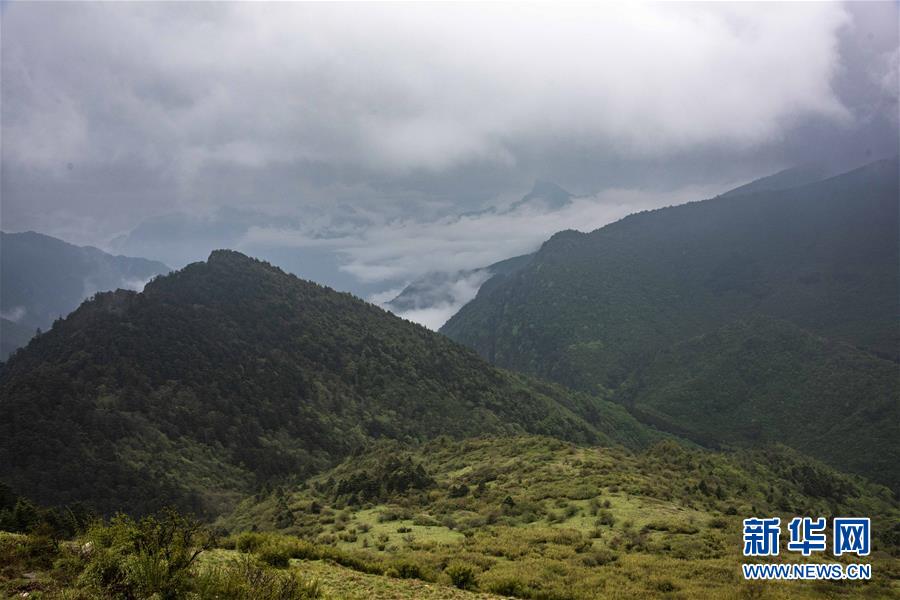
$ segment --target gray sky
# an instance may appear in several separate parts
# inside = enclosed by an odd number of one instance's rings
[[[10,231],[33,229],[72,241],[179,262],[205,257],[212,245],[229,245],[280,261],[293,270],[322,279],[362,294],[381,292],[428,271],[475,267],[530,250],[559,228],[589,229],[643,208],[699,199],[786,166],[820,159],[851,166],[898,152],[898,3],[527,5],[385,5],[246,3],[11,3],[2,3],[2,229]],[[504,210],[539,178],[556,182],[582,197],[560,211]]]

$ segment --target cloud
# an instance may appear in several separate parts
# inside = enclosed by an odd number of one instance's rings
[[[145,222],[174,213],[199,224],[224,207],[265,215],[243,228],[260,227],[263,238],[285,229],[285,243],[321,249],[340,243],[348,276],[367,279],[404,278],[415,269],[389,256],[372,261],[356,243],[370,240],[381,253],[395,235],[411,249],[436,247],[433,262],[461,263],[499,257],[494,243],[467,243],[460,256],[441,257],[441,247],[457,247],[466,223],[453,216],[515,201],[534,179],[549,179],[583,195],[599,190],[678,189],[697,183],[725,183],[824,158],[852,165],[897,153],[897,3],[672,3],[536,4],[100,3],[3,3],[2,70],[2,226],[8,230],[39,230],[76,242],[109,248]],[[207,237],[172,243],[167,262],[207,255]],[[512,249],[536,243],[530,229],[520,233],[499,229]]]
[[[480,287],[492,275],[489,270],[479,270],[474,272],[463,272],[449,275],[442,280],[433,282],[424,289],[404,299],[406,308],[402,309],[389,302],[395,298],[397,294],[387,298],[382,294],[375,294],[369,300],[377,303],[401,317],[417,323],[436,331],[468,302],[474,299]]]
[[[126,278],[122,279],[121,284],[121,288],[134,291],[139,292],[143,291],[144,287],[154,278],[152,277],[148,278]]]
[[[455,314],[461,309],[465,302],[453,302],[425,308],[395,313],[400,317],[419,324],[433,331],[437,331]]]
[[[272,227],[252,227],[239,243],[237,247],[257,247],[328,248],[341,257],[340,269],[364,283],[383,282],[407,282],[432,272],[451,272],[483,267],[510,257],[533,252],[552,234],[563,229],[593,230],[638,210],[661,207],[711,197],[733,186],[692,186],[665,192],[637,189],[609,189],[594,195],[573,198],[569,204],[557,210],[549,210],[543,206],[524,205],[514,210],[492,209],[480,212],[425,221],[411,218],[391,220],[383,223],[367,223],[341,235],[322,237],[306,228]]]
[[[24,306],[14,306],[11,310],[7,311],[0,311],[0,317],[7,320],[18,323],[25,315],[27,311]]]
[[[822,3],[765,6],[636,4],[602,5],[344,5],[228,3],[193,5],[150,3],[110,5],[102,3],[44,4],[12,3],[4,11],[4,154],[15,164],[61,170],[74,159],[94,165],[136,159],[186,184],[212,164],[250,168],[309,161],[381,171],[440,170],[474,162],[514,164],[522,147],[564,137],[571,145],[602,143],[625,155],[667,155],[698,144],[756,145],[779,135],[786,121],[812,116],[841,121],[851,117],[830,87],[837,61],[837,34],[849,17],[840,4]]]

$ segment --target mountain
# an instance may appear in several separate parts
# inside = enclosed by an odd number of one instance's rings
[[[488,266],[454,271],[436,271],[430,272],[410,282],[392,299],[381,305],[398,315],[435,329],[439,328],[464,305],[474,298],[482,284],[492,277],[510,275],[530,261],[530,254],[506,259]],[[576,197],[553,182],[537,180],[529,193],[506,208],[500,209],[495,207],[465,214],[471,216],[490,214],[506,214],[535,211],[548,214],[565,208]]]
[[[237,249],[272,263],[295,275],[364,297],[396,287],[400,282],[366,282],[340,268],[345,260],[333,245],[350,229],[372,225],[365,216],[357,214],[353,207],[329,206],[336,214],[327,215],[321,211],[307,210],[302,218],[283,215],[271,215],[257,210],[224,206],[203,215],[180,213],[163,214],[143,221],[131,230],[111,241],[110,246],[120,252],[154,258],[179,268],[204,259],[213,248]],[[302,246],[267,239],[264,232],[288,230],[325,242],[321,246],[314,244]]]
[[[542,376],[584,390],[624,390],[623,384],[661,352],[688,348],[679,344],[757,315],[787,322],[829,343],[848,345],[869,356],[896,362],[900,357],[897,306],[900,272],[898,265],[898,161],[880,161],[839,176],[792,189],[733,195],[633,215],[588,234],[568,230],[551,237],[523,270],[494,284],[489,279],[472,302],[463,307],[442,329],[448,336],[469,346],[497,365]],[[771,420],[786,419],[794,414],[780,396],[796,380],[792,372],[813,373],[822,353],[786,352],[789,363],[770,386],[757,385],[749,397],[765,397]],[[693,419],[692,430],[720,441],[754,443],[753,426],[740,433],[734,423],[727,433],[716,432],[714,415],[704,410],[685,416],[671,399],[651,403],[658,413],[677,422]],[[831,395],[820,402],[850,403],[846,415],[882,411],[885,397],[868,397],[853,360],[833,360],[834,376],[846,379],[849,397],[840,400]],[[709,352],[693,359],[696,373],[705,373],[704,387],[713,388],[722,369],[708,368],[722,359],[712,343]],[[829,430],[835,438],[867,439],[866,419],[847,418]],[[873,447],[852,468],[894,485],[900,479],[895,466],[888,475],[868,462],[877,448]],[[877,360],[867,371],[896,398],[897,376]],[[772,376],[765,363],[748,362],[749,375],[764,381]],[[677,358],[647,372],[658,373],[671,366],[673,376],[688,363]],[[790,444],[793,437],[782,429],[772,431],[774,439]],[[890,457],[899,452],[896,435],[889,443]],[[820,409],[836,415],[838,404]],[[646,374],[656,387],[665,383]],[[644,388],[642,398],[656,398]]]
[[[574,195],[564,189],[557,184],[549,181],[537,180],[534,184],[531,191],[525,196],[511,205],[509,210],[515,210],[524,207],[531,207],[540,209],[544,211],[560,210],[570,203]]]
[[[207,261],[153,280],[139,293],[125,290],[98,294],[10,359],[0,371],[0,477],[19,493],[47,505],[80,501],[106,512],[124,508],[136,514],[169,503],[214,515],[263,482],[311,474],[379,437],[411,442],[442,436],[502,435],[529,432],[582,441],[619,442],[638,447],[659,436],[637,422],[620,406],[499,370],[448,339],[351,296],[296,278],[270,265],[231,251],[214,251]]]
[[[785,169],[776,173],[753,181],[722,194],[722,196],[735,196],[790,189],[817,182],[838,174],[833,168],[821,163],[810,163]]]
[[[532,255],[524,255],[500,261],[486,267],[452,272],[432,272],[411,282],[395,297],[382,306],[401,317],[416,321],[436,329],[449,319],[458,309],[473,298],[483,283],[493,277],[512,274],[528,263]]]
[[[0,590],[5,597],[90,598],[227,598],[237,600],[339,598],[343,600],[498,600],[509,597],[536,600],[707,598],[896,598],[898,556],[900,552],[900,505],[885,488],[837,471],[783,447],[717,453],[664,440],[643,450],[578,445],[540,436],[510,436],[455,440],[444,437],[411,446],[392,441],[375,442],[338,465],[297,485],[278,485],[247,497],[234,512],[215,521],[216,535],[171,511],[138,520],[124,516],[72,533],[85,514],[38,509],[0,486],[0,530],[0,551]],[[742,521],[748,515],[778,516],[783,524],[796,515],[865,515],[871,519],[871,578],[864,582],[794,581],[782,584],[743,580]],[[811,563],[859,563],[859,557],[845,554],[837,558],[823,552],[801,560]],[[751,562],[795,563],[801,556],[782,547],[781,555]],[[65,542],[47,537],[62,525]]]
[[[0,310],[3,316],[1,361],[12,351],[28,342],[37,328],[48,329],[55,319],[67,315],[85,299],[96,292],[120,288],[139,289],[152,277],[170,270],[165,264],[145,259],[110,255],[96,248],[75,246],[53,237],[33,232],[15,233],[0,232]]]
[[[264,556],[294,546],[297,559],[327,558],[361,571],[378,573],[402,566],[415,577],[518,598],[589,600],[599,598],[726,598],[759,597],[759,588],[742,580],[740,532],[745,515],[781,516],[783,524],[796,515],[867,515],[872,519],[873,577],[864,593],[876,597],[893,597],[892,569],[900,546],[900,512],[895,498],[881,486],[838,472],[786,448],[716,452],[664,442],[634,453],[620,448],[586,447],[541,437],[523,436],[499,439],[435,440],[415,449],[383,443],[314,478],[301,487],[274,490],[248,499],[219,525],[244,532],[233,537],[232,544]],[[790,598],[822,598],[823,583],[790,582]],[[790,552],[775,560],[796,560]],[[299,569],[312,563],[297,561]]]
[[[896,363],[872,355],[841,342],[822,338],[786,322],[759,316],[730,323],[712,332],[693,338],[656,353],[645,367],[639,368],[620,396],[632,412],[660,427],[699,441],[733,443],[748,441],[760,444],[782,441],[809,455],[816,456],[845,471],[862,473],[900,490],[900,476],[896,462],[900,429],[900,370]]]

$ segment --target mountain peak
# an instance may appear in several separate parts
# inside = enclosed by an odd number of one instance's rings
[[[207,264],[220,263],[243,263],[247,264],[261,262],[240,252],[229,249],[216,249],[211,252],[207,260]]]
[[[538,179],[534,183],[531,191],[520,200],[514,203],[511,207],[513,210],[526,205],[531,206],[538,205],[548,209],[554,210],[559,209],[570,203],[571,199],[575,196],[557,184],[552,182]]]
[[[45,504],[83,501],[107,513],[127,507],[137,513],[172,504],[215,513],[252,488],[254,482],[310,473],[330,465],[379,437],[424,441],[444,434],[457,438],[527,432],[552,435],[577,441],[615,440],[638,446],[657,437],[613,405],[499,371],[452,341],[358,299],[303,280],[234,250],[215,250],[207,259],[153,280],[142,292],[100,293],[0,366],[0,397],[7,414],[46,415],[26,430],[0,418],[0,457],[0,477]],[[45,463],[40,444],[51,437],[68,450],[63,459]],[[127,450],[133,439],[153,440],[136,461]],[[146,473],[164,473],[154,494],[146,494]],[[88,472],[87,486],[63,487],[54,482],[80,476]],[[93,418],[101,394],[110,418]],[[205,483],[197,496],[191,478],[198,472]],[[93,449],[95,442],[113,450],[100,457]]]
[[[249,256],[237,251],[229,249],[218,249],[211,252],[204,266],[215,268],[218,271],[242,271],[246,270],[264,272],[274,272],[284,275],[290,275],[277,267],[266,261]]]

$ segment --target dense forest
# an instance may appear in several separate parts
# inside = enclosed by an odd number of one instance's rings
[[[842,175],[790,189],[778,189],[784,181],[754,186],[710,200],[636,214],[591,233],[562,232],[547,241],[526,267],[511,275],[488,281],[472,300],[441,331],[472,348],[497,365],[545,377],[581,390],[602,394],[610,392],[648,422],[674,427],[704,444],[778,441],[799,446],[826,460],[896,486],[900,478],[896,465],[880,459],[898,455],[896,362],[900,354],[897,316],[898,264],[898,161],[887,159]],[[861,444],[860,455],[850,458],[806,440],[815,435]],[[794,434],[791,425],[799,418],[795,396],[820,429]],[[764,325],[744,343],[733,338],[763,322],[758,316],[789,323],[794,329]]]
[[[231,251],[216,251],[205,261],[152,281],[142,294],[123,290],[99,294],[16,354],[0,371],[0,476],[18,492],[46,505],[82,502],[104,513],[124,508],[136,515],[171,503],[206,515],[220,513],[249,491],[268,481],[309,476],[378,437],[413,442],[444,435],[456,437],[531,432],[584,442],[622,443],[637,448],[659,437],[616,404],[493,368],[474,353],[445,338],[348,295],[293,277],[272,266]]]

